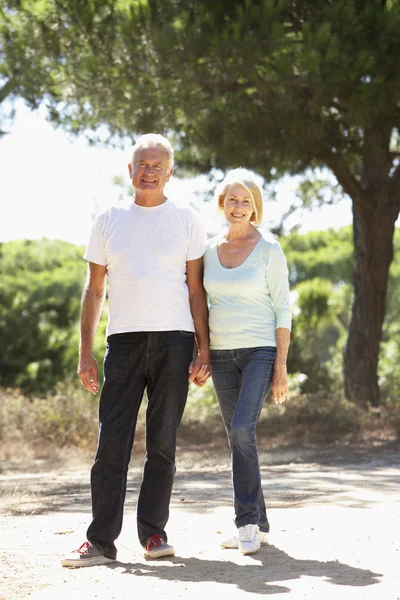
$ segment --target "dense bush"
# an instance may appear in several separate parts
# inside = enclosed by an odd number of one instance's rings
[[[86,264],[82,257],[83,249],[66,242],[43,239],[39,241],[28,240],[11,242],[0,245],[0,344],[3,349],[0,358],[0,385],[7,387],[17,387],[29,393],[44,394],[54,389],[59,382],[74,380],[76,375],[79,326],[80,300],[86,272]],[[100,329],[104,331],[104,317]]]

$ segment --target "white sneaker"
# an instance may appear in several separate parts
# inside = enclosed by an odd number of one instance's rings
[[[239,547],[239,538],[237,537],[232,537],[228,539],[221,542],[221,547],[227,549],[238,549]],[[264,532],[259,530],[260,544],[263,545],[268,545],[269,543],[269,534],[268,532]]]
[[[246,555],[255,553],[259,550],[261,545],[258,525],[254,524],[248,524],[239,528],[239,549],[242,554]]]

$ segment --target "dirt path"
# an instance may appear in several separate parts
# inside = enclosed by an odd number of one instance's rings
[[[135,530],[135,503],[141,468],[142,456],[131,465],[123,530],[118,542],[118,562],[110,565],[81,569],[65,569],[60,566],[60,558],[83,541],[90,516],[89,461],[70,460],[67,464],[38,461],[28,465],[1,465],[0,480],[0,600],[86,599],[111,600],[134,598],[188,599],[226,597],[231,600],[257,598],[263,595],[273,598],[317,600],[400,599],[400,444],[394,443],[375,446],[315,449],[291,449],[261,452],[262,474],[271,528],[271,544],[262,548],[256,555],[244,557],[237,551],[220,549],[219,544],[223,536],[232,532],[232,510],[229,460],[225,450],[194,448],[180,448],[168,533],[177,550],[176,558],[148,561],[142,557]]]

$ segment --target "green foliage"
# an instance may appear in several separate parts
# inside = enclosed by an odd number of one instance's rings
[[[91,140],[115,141],[153,130],[168,134],[175,144],[179,166],[189,172],[231,168],[245,164],[270,181],[285,173],[302,174],[326,168],[331,170],[343,192],[352,198],[356,226],[355,269],[357,273],[352,317],[347,345],[346,393],[362,404],[379,403],[375,369],[383,320],[392,231],[400,209],[400,166],[398,162],[400,118],[400,1],[312,0],[175,0],[169,3],[156,0],[58,0],[57,4],[46,0],[6,0],[0,12],[0,101],[23,96],[32,108],[44,101],[50,120],[74,134],[82,132]],[[309,204],[325,200],[324,187],[315,182],[302,185],[302,198]],[[360,359],[359,343],[367,349],[357,370],[354,361]],[[381,223],[375,231],[369,226],[372,221]],[[349,282],[349,271],[341,275]],[[379,247],[379,237],[387,243]]]
[[[92,138],[107,135],[104,124],[111,135],[129,136],[156,129],[175,136],[180,164],[206,171],[213,167],[226,168],[245,163],[267,178],[286,172],[301,173],[308,167],[331,165],[339,156],[344,164],[355,169],[361,166],[365,128],[381,119],[383,128],[390,122],[394,131],[399,123],[397,100],[400,89],[400,67],[397,58],[400,52],[400,2],[315,1],[235,0],[213,3],[208,0],[177,0],[173,2],[118,0],[72,2],[65,0],[56,2],[6,0],[0,13],[1,71],[4,98],[22,96],[34,107],[42,100],[47,104],[50,118],[72,132],[82,131]]]
[[[297,321],[298,328],[301,334],[305,335],[307,330],[312,329],[316,329],[324,325],[324,323],[329,322],[331,316],[329,313],[329,302],[333,292],[333,287],[330,281],[319,278],[315,278],[299,283],[296,287],[296,291],[298,295],[296,304],[299,310],[299,315]]]
[[[338,231],[328,230],[300,235],[296,232],[279,239],[288,262],[293,300],[293,317],[292,336],[288,362],[288,370],[296,382],[295,387],[299,392],[310,393],[322,390],[340,391],[342,387],[342,376],[340,371],[342,364],[342,351],[346,337],[352,298],[351,284],[345,282],[350,279],[353,260],[353,248],[350,228],[346,227]]]
[[[400,345],[397,337],[392,337],[389,339],[384,341],[381,346],[381,352],[379,366],[379,370],[380,386],[382,391],[382,395],[386,403],[399,403],[400,393],[400,374],[399,370],[400,358]]]
[[[328,368],[328,364],[340,335],[340,328],[331,309],[331,299],[334,293],[333,283],[323,279],[315,278],[299,284],[296,288],[297,298],[294,308],[294,318],[290,356],[289,363],[290,372],[300,372],[307,376],[300,387],[301,391],[307,392],[323,389],[328,390],[333,388]]]
[[[194,420],[198,422],[203,422],[213,414],[219,416],[219,408],[211,378],[209,378],[203,387],[199,387],[192,384],[189,389],[188,398],[184,418],[186,420]]]
[[[2,244],[0,250],[0,343],[5,350],[0,359],[0,385],[19,387],[28,392],[46,392],[54,387],[57,383],[75,378],[79,335],[80,298],[85,276],[85,262],[82,258],[83,249],[68,243],[43,239],[39,241],[18,241]]]
[[[294,232],[289,235],[280,239],[281,246],[288,259],[289,274],[290,282],[292,286],[315,277],[326,279],[337,284],[342,282],[350,283],[352,279],[352,272],[354,267],[352,227],[344,227],[337,231],[330,229],[322,231],[314,231],[304,235]]]
[[[347,334],[353,296],[351,284],[351,272],[353,261],[353,248],[350,228],[346,227],[336,232],[329,230],[301,235],[295,232],[279,240],[286,255],[290,272],[291,286],[294,298],[293,307],[293,328],[289,359],[289,370],[294,380],[294,386],[297,391],[305,393],[313,393],[321,389],[339,392],[342,388],[343,381],[341,371],[343,359],[342,354]],[[394,240],[394,259],[391,266],[388,291],[387,308],[379,361],[379,380],[382,393],[382,402],[398,404],[400,396],[400,312],[398,300],[400,293],[400,230],[396,228]]]
[[[394,247],[395,257],[391,265],[388,294],[387,309],[387,313],[384,325],[379,364],[379,379],[384,401],[391,403],[398,403],[400,395],[400,307],[398,299],[400,295],[400,230],[396,229],[394,240]]]
[[[67,243],[47,240],[35,241],[26,240],[6,243],[0,246],[0,341],[6,350],[0,360],[0,381],[3,386],[21,387],[25,392],[45,395],[60,382],[77,381],[76,373],[79,330],[80,298],[85,276],[85,262],[82,258],[83,249]],[[289,265],[293,298],[293,329],[289,360],[289,372],[293,375],[294,388],[300,392],[313,393],[321,389],[339,391],[342,387],[342,352],[347,333],[352,296],[352,289],[349,280],[353,259],[350,227],[337,231],[311,232],[303,236],[295,232],[280,239]],[[380,380],[385,402],[398,402],[400,374],[400,342],[398,297],[399,293],[400,235],[396,230],[396,257],[392,265],[388,301],[388,308],[380,361]],[[191,387],[187,407],[187,418],[201,420],[213,410],[219,420],[219,413],[213,388],[210,381],[204,388]],[[95,354],[99,363],[101,378],[107,314],[105,309],[95,339]]]

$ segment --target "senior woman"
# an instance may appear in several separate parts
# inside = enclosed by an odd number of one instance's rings
[[[256,433],[256,427],[264,401],[272,385],[272,400],[278,404],[288,399],[288,380],[286,364],[290,338],[291,316],[287,264],[279,243],[267,241],[255,227],[261,223],[263,208],[262,192],[252,172],[245,169],[236,169],[229,172],[216,190],[218,209],[225,217],[228,227],[224,234],[209,240],[204,259],[204,283],[208,298],[211,360],[211,373],[231,452],[235,518],[238,536],[221,543],[224,548],[238,548],[243,555],[258,552],[261,543],[267,543],[269,528],[261,482]]]

